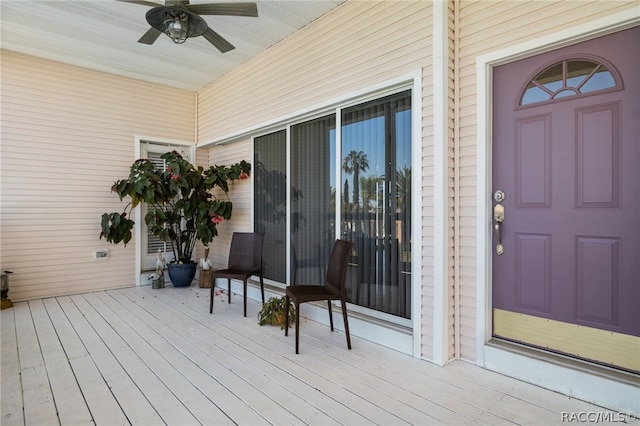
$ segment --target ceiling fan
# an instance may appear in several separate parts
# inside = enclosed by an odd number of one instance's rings
[[[146,13],[146,20],[152,26],[137,42],[152,45],[162,33],[166,33],[176,44],[184,43],[190,37],[202,36],[223,53],[233,49],[233,45],[212,29],[208,27],[207,22],[199,15],[217,15],[258,17],[257,3],[214,3],[190,5],[188,0],[166,0],[164,7],[150,1],[140,0],[119,0],[125,2],[139,4],[154,7]]]

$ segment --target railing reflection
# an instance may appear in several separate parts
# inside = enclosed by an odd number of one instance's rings
[[[411,280],[410,215],[396,213],[390,222],[395,224],[394,229],[388,230],[381,226],[376,213],[343,213],[343,238],[354,242],[354,252],[351,260],[347,278],[348,299],[351,303],[405,318],[410,318],[411,310]]]

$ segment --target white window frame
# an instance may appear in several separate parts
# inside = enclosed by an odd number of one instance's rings
[[[146,250],[146,244],[142,241],[147,239],[143,237],[142,226],[144,219],[142,216],[142,206],[138,205],[134,210],[135,257],[135,285],[138,286],[149,284],[147,277],[148,274],[143,269],[142,259]],[[174,146],[189,149],[189,155],[191,159],[195,159],[196,147],[194,142],[179,141],[155,137],[148,137],[136,135],[134,143],[134,160],[140,159],[142,154],[144,144],[153,144],[166,146],[170,147]]]

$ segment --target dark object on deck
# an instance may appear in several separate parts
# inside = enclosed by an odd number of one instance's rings
[[[331,300],[340,300],[341,304],[348,349],[351,349],[351,345],[346,306],[346,292],[345,288],[346,272],[349,258],[351,254],[352,243],[338,239],[335,243],[330,256],[324,285],[308,285],[288,286],[286,290],[286,298],[288,304],[289,299],[293,301],[296,310],[295,331],[295,346],[296,354],[299,353],[299,320],[300,316],[299,307],[300,303],[325,300],[328,302],[328,308],[331,331],[334,330],[333,324]],[[285,335],[288,335],[288,309],[285,314]]]
[[[263,249],[264,233],[242,233],[237,232],[233,233],[229,256],[228,268],[213,271],[212,278],[226,278],[228,282],[228,303],[231,303],[231,279],[243,280],[244,316],[247,317],[247,281],[250,276],[258,275],[260,280],[261,294],[263,303],[265,303],[262,263],[262,253]],[[210,313],[212,313],[215,290],[215,280],[211,286]]]

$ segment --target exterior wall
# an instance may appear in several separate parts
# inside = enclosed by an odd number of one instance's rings
[[[458,273],[459,299],[457,305],[459,324],[460,358],[475,361],[477,354],[476,339],[478,331],[476,327],[476,298],[479,273],[476,269],[476,250],[478,231],[476,221],[478,203],[485,204],[491,200],[476,200],[478,180],[487,178],[477,175],[477,123],[476,60],[478,56],[578,25],[614,13],[637,8],[637,1],[605,1],[509,2],[464,1],[455,3],[458,29],[455,40],[458,63],[456,81],[458,105],[456,113],[457,120],[456,153],[457,190],[456,197],[456,262]]]
[[[57,63],[2,50],[2,64],[1,227],[0,268],[14,271],[10,279],[10,297],[13,301],[135,285],[135,244],[113,246],[99,239],[101,213],[122,210],[125,205],[109,190],[114,181],[127,176],[129,167],[134,158],[134,135],[190,141],[194,140],[195,93]],[[95,248],[110,248],[110,258],[106,261],[93,261],[92,255]],[[167,120],[166,105],[171,105],[171,119]]]
[[[292,36],[224,76],[198,92],[198,146],[224,140],[233,140],[234,135],[249,137],[284,118],[326,106],[336,99],[364,90],[419,70],[422,72],[422,196],[422,223],[423,241],[422,270],[414,270],[414,274],[420,274],[422,289],[421,310],[414,315],[420,315],[423,335],[420,355],[431,360],[433,356],[433,253],[433,202],[434,170],[433,166],[432,21],[432,3],[427,1],[411,2],[386,1],[380,2],[348,1]],[[211,149],[212,161],[221,152],[221,148]],[[221,235],[213,244],[223,243],[226,237]],[[453,323],[449,327],[453,349]],[[233,144],[227,149],[234,150],[238,142]]]
[[[376,2],[348,1],[293,35],[207,86],[198,92],[198,143],[202,143],[265,123],[276,118],[303,111],[349,93],[430,65],[431,22],[429,2],[398,2],[394,1]]]
[[[209,257],[215,267],[226,267],[228,263],[228,256],[233,232],[253,232],[253,226],[253,183],[253,169],[252,167],[251,179],[243,182],[237,181],[230,183],[228,195],[233,204],[233,211],[231,219],[218,225],[218,235],[210,245],[210,253]],[[253,148],[251,139],[246,139],[235,143],[214,147],[207,151],[208,165],[228,165],[244,160],[253,164]]]

